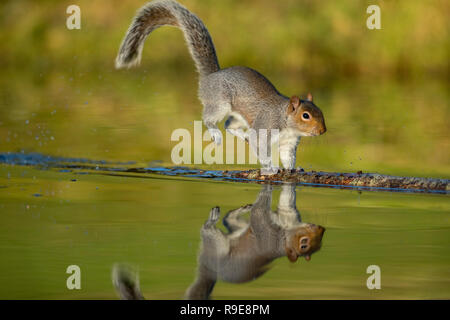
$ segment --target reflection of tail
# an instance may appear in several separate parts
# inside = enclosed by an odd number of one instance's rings
[[[169,0],[150,2],[143,7],[136,15],[121,45],[116,61],[117,68],[134,66],[140,62],[143,45],[146,38],[153,30],[165,25],[170,25],[180,28],[183,32],[187,45],[198,71],[202,75],[206,75],[220,70],[214,46],[210,35],[205,26],[199,18],[177,2]]]
[[[113,284],[121,300],[145,300],[140,290],[139,285],[139,278],[138,273],[134,271],[129,267],[125,265],[115,264],[113,268],[112,274],[112,278]]]
[[[187,290],[185,296],[185,300],[205,300],[209,299],[215,285],[216,281],[216,276],[214,272],[210,271],[206,266],[200,265],[198,271],[197,279],[195,281]]]
[[[145,299],[140,290],[138,273],[129,266],[120,264],[116,264],[113,266],[112,277],[113,284],[121,300],[143,300]],[[210,272],[204,267],[200,268],[198,276],[196,280],[188,289],[185,295],[185,299],[190,300],[204,300],[209,298],[216,282],[216,279],[214,274]]]

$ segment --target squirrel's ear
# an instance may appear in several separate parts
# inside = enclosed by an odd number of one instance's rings
[[[307,96],[307,100],[312,102],[313,101],[313,97],[311,93],[308,93]]]
[[[288,113],[292,113],[292,112],[296,111],[296,110],[300,105],[300,98],[297,96],[292,96],[290,99],[289,105],[288,108]]]

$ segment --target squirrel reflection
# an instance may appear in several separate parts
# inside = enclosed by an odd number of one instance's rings
[[[188,288],[185,295],[185,299],[208,299],[217,280],[234,283],[241,283],[250,281],[259,277],[268,270],[268,264],[279,257],[286,256],[293,263],[301,256],[309,262],[313,253],[320,249],[323,235],[325,230],[322,226],[306,223],[302,223],[300,215],[296,208],[296,194],[295,185],[283,185],[277,210],[271,211],[272,193],[271,185],[264,185],[255,203],[251,205],[246,205],[228,212],[222,220],[229,233],[224,233],[215,226],[220,217],[220,211],[219,207],[212,208],[208,219],[204,224],[201,230],[202,244],[198,259],[197,277],[193,284]],[[139,287],[139,281],[138,274],[125,265],[115,264],[112,275],[113,283],[121,299],[144,299]],[[244,220],[242,215],[250,211],[249,221]]]
[[[187,291],[185,297],[187,299],[208,299],[217,280],[221,280],[233,283],[241,283],[253,280],[259,277],[268,270],[268,264],[277,258],[287,256],[290,261],[295,262],[301,255],[309,262],[313,253],[320,249],[325,228],[314,224],[302,223],[300,215],[296,208],[296,195],[295,185],[283,185],[277,210],[271,211],[272,193],[271,185],[265,185],[260,192],[255,203],[251,205],[246,205],[228,212],[223,219],[223,223],[229,233],[224,233],[215,226],[220,217],[220,207],[211,208],[209,218],[201,229],[202,244],[198,260],[197,278]],[[242,215],[250,210],[250,217],[249,221],[244,220]]]

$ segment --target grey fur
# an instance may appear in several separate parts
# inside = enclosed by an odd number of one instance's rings
[[[316,230],[316,244],[304,252],[296,252],[295,255],[310,255],[320,249],[324,228],[313,224],[303,223],[296,207],[296,184],[284,184],[282,188],[277,210],[275,212],[271,210],[272,195],[272,185],[263,186],[254,204],[248,204],[228,212],[223,219],[223,223],[229,233],[224,233],[215,226],[220,218],[220,207],[212,208],[206,221],[201,228],[201,246],[198,258],[197,276],[195,280],[186,291],[184,298],[192,300],[209,299],[217,281],[221,280],[232,283],[242,283],[255,280],[269,270],[269,264],[274,260],[288,254],[288,248],[299,232],[303,233],[306,230]],[[140,300],[144,299],[139,286],[138,272],[127,265],[114,264],[112,275],[113,284],[120,298],[126,300]],[[242,215],[250,211],[250,221],[242,220]]]
[[[117,68],[134,66],[139,63],[145,38],[154,30],[163,25],[170,25],[178,27],[182,30],[188,47],[200,75],[199,80],[199,98],[203,105],[203,120],[213,139],[217,144],[221,144],[221,133],[216,124],[227,118],[226,129],[231,133],[249,142],[249,136],[240,132],[252,128],[259,134],[259,129],[267,129],[269,135],[267,139],[271,142],[270,129],[279,129],[280,157],[285,168],[294,169],[297,146],[301,136],[310,136],[324,133],[326,129],[322,111],[310,101],[304,100],[293,109],[290,99],[283,95],[260,73],[250,68],[237,66],[224,69],[220,69],[213,42],[207,29],[200,19],[183,6],[172,0],[150,2],[138,11],[121,45],[116,61]],[[254,143],[249,143],[258,156],[263,167],[272,168],[271,159],[263,158]],[[303,123],[299,116],[305,109],[310,113],[314,124],[308,126]],[[271,143],[267,142],[267,154],[271,155]]]
[[[242,283],[255,280],[269,270],[269,264],[274,260],[286,255],[286,249],[287,243],[298,230],[318,227],[307,223],[302,223],[300,215],[296,207],[295,184],[283,185],[277,212],[271,211],[272,193],[272,188],[269,184],[263,186],[254,204],[242,206],[227,213],[223,220],[223,224],[229,232],[225,234],[215,226],[220,217],[220,210],[217,206],[211,210],[210,216],[201,229],[201,235],[202,241],[198,261],[197,277],[185,293],[185,299],[209,299],[217,280],[233,283]],[[246,221],[241,217],[245,212],[250,212],[250,220]]]
[[[121,300],[145,300],[140,290],[139,283],[139,276],[137,271],[133,270],[130,266],[122,264],[116,264],[113,266],[112,277],[113,284]]]

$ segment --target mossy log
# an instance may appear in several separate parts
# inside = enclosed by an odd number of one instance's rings
[[[205,170],[183,167],[165,167],[131,168],[127,166],[135,162],[117,162],[97,161],[80,158],[65,158],[49,156],[35,153],[0,153],[0,163],[11,165],[18,165],[33,166],[45,168],[56,168],[74,170],[85,170],[105,174],[123,174],[127,173],[154,174],[228,180],[243,182],[270,183],[280,183],[287,182],[326,187],[367,189],[406,192],[404,191],[449,194],[450,190],[448,179],[391,176],[374,173],[364,173],[360,171],[353,173],[339,173],[296,170],[280,170],[276,173],[271,175],[263,175],[259,169],[244,171],[237,171]]]
[[[312,171],[308,172],[301,170],[279,170],[278,173],[271,175],[262,175],[260,170],[250,170],[248,171],[225,171],[224,174],[234,178],[255,180],[273,182],[288,182],[306,184],[329,186],[334,186],[343,187],[341,186],[368,188],[379,188],[391,190],[406,191],[447,193],[450,191],[448,179],[425,178],[417,177],[404,177],[394,176],[372,173],[364,173],[360,171],[355,173],[343,173],[321,172]]]

